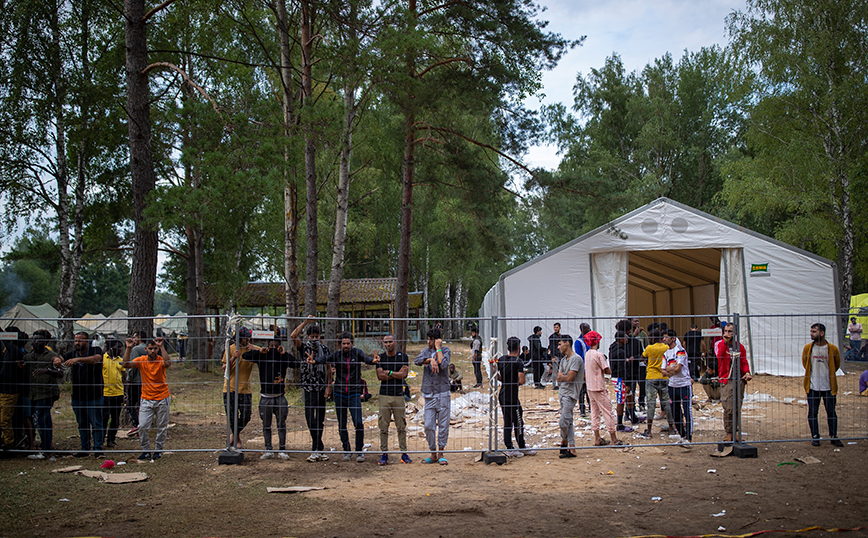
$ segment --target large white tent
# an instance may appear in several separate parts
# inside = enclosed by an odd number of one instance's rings
[[[22,303],[18,303],[0,317],[0,325],[3,329],[11,325],[15,326],[20,330],[31,335],[37,330],[47,330],[56,338],[58,334],[58,322],[60,315],[56,309],[47,303],[40,305],[26,305]],[[88,331],[92,329],[84,326],[76,321],[73,325],[73,332]]]
[[[516,335],[524,339],[538,323],[549,333],[552,321],[573,320],[562,330],[577,337],[579,320],[588,322],[605,337],[600,349],[611,344],[616,319],[628,316],[665,321],[677,327],[688,316],[702,327],[710,314],[725,316],[737,313],[746,317],[740,325],[740,339],[746,347],[754,374],[799,375],[801,347],[807,342],[810,325],[819,320],[827,325],[827,340],[837,343],[842,339],[834,316],[816,317],[837,313],[837,268],[831,261],[668,199],[661,198],[503,274],[486,295],[479,313],[482,318],[498,317],[496,332],[503,337]],[[492,333],[492,325],[483,321],[479,327],[485,342]],[[803,317],[789,317],[785,326],[781,314],[795,314]]]

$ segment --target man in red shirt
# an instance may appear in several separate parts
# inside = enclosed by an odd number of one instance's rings
[[[134,346],[134,340],[128,337],[122,367],[127,368],[137,368],[141,374],[142,385],[141,404],[139,410],[139,434],[140,442],[143,452],[137,459],[143,461],[160,459],[163,448],[167,435],[171,397],[166,380],[166,370],[170,367],[172,362],[165,350],[162,337],[148,341],[146,348],[147,355],[141,356],[130,360],[131,351]],[[152,423],[157,431],[153,456],[150,451],[149,429]]]
[[[717,373],[721,385],[721,401],[724,412],[724,425],[726,434],[725,441],[733,441],[733,412],[734,406],[733,383],[736,374],[733,367],[731,351],[734,346],[734,325],[728,322],[723,331],[723,338],[715,343],[714,351],[717,358]],[[747,360],[745,347],[739,343],[739,373],[742,379],[739,403],[743,398],[746,384],[751,378],[749,365]]]

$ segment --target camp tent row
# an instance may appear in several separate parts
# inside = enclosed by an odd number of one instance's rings
[[[56,309],[47,303],[40,305],[26,305],[19,302],[0,317],[0,327],[4,328],[9,325],[14,325],[24,332],[31,334],[38,329],[47,330],[57,337],[59,313]],[[73,332],[99,333],[105,335],[116,334],[124,336],[128,329],[128,312],[122,309],[118,309],[107,317],[102,314],[87,314],[73,323]],[[154,321],[154,328],[162,328],[165,334],[186,332],[187,321],[186,314],[180,311],[175,316],[157,316]]]
[[[641,316],[647,324],[652,319],[671,322],[674,316],[691,316],[701,327],[708,326],[706,316],[716,314],[722,317],[735,313],[748,316],[741,325],[740,338],[746,348],[753,372],[777,375],[797,375],[801,370],[800,355],[812,322],[826,323],[828,341],[839,343],[842,337],[834,316],[837,309],[837,267],[831,261],[666,198],[660,198],[501,275],[497,283],[486,294],[478,315],[486,320],[497,315],[496,333],[504,337],[515,335],[523,339],[531,333],[533,324],[544,326],[544,337],[550,332],[552,321],[572,319],[587,320],[604,338],[600,349],[607,349],[613,339],[615,320],[628,316]],[[789,318],[790,336],[781,335],[781,314],[796,314],[802,317]],[[486,343],[492,335],[492,323],[481,322],[479,330]],[[564,328],[575,336],[579,334],[577,326]]]

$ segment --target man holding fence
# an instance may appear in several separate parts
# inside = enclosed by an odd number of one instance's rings
[[[413,362],[418,366],[424,366],[421,390],[424,400],[424,428],[431,455],[423,460],[422,464],[433,464],[448,465],[444,452],[448,439],[451,408],[450,384],[448,374],[448,367],[450,363],[451,353],[450,349],[442,345],[441,333],[439,329],[432,329],[427,332],[427,347],[423,349]]]
[[[721,387],[721,401],[724,413],[724,426],[726,434],[725,442],[733,441],[733,425],[734,395],[733,388],[735,377],[734,365],[731,351],[735,346],[734,333],[734,327],[733,323],[727,323],[723,331],[723,337],[715,343],[714,349],[718,368],[717,373]],[[747,360],[745,347],[739,343],[739,372],[743,381],[740,386],[739,405],[743,399],[746,384],[751,378],[749,365]]]
[[[388,449],[389,425],[394,417],[401,456],[401,462],[406,464],[413,463],[407,453],[406,424],[404,392],[403,383],[409,373],[409,364],[408,356],[404,353],[396,350],[396,344],[395,337],[390,334],[383,338],[384,353],[380,353],[376,371],[378,378],[381,382],[379,396],[379,419],[380,443],[383,454],[377,464],[385,466],[388,462]]]
[[[802,363],[805,369],[804,380],[804,386],[807,394],[808,408],[808,422],[812,437],[811,445],[820,446],[819,438],[818,413],[821,399],[826,410],[829,434],[833,446],[842,447],[843,443],[837,439],[837,424],[836,403],[837,387],[836,372],[840,368],[841,358],[837,346],[826,341],[825,336],[825,326],[820,323],[815,323],[810,327],[811,342],[804,347],[802,355]]]

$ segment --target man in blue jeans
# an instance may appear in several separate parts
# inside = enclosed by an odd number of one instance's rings
[[[103,351],[98,347],[91,346],[87,332],[80,332],[75,335],[74,350],[64,355],[64,366],[70,369],[72,388],[71,403],[79,429],[81,450],[73,455],[77,457],[86,457],[91,449],[91,437],[93,440],[94,457],[103,458],[102,447],[104,433],[102,420],[103,406],[103,384],[102,363]]]
[[[818,418],[819,407],[822,399],[826,412],[829,434],[832,446],[843,447],[843,443],[837,438],[837,424],[836,403],[837,385],[836,372],[840,368],[841,358],[837,346],[826,341],[825,336],[825,325],[816,322],[809,328],[812,341],[803,348],[802,362],[805,369],[804,380],[804,387],[807,393],[808,409],[808,420],[813,446],[820,446],[820,440]]]
[[[365,462],[365,457],[363,453],[364,439],[364,428],[361,409],[361,395],[363,391],[363,385],[361,377],[361,364],[377,364],[380,358],[367,356],[361,349],[354,347],[354,338],[351,332],[342,332],[341,337],[341,349],[325,357],[321,356],[314,358],[311,354],[306,357],[308,364],[321,363],[332,364],[335,370],[335,377],[333,393],[340,437],[344,454],[343,461],[351,461],[352,455],[347,428],[347,414],[349,410],[355,430],[355,454],[357,463]]]

